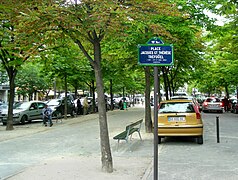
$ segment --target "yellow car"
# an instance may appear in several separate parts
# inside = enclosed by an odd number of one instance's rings
[[[161,138],[169,136],[189,136],[194,137],[197,139],[197,143],[199,144],[203,144],[203,124],[201,115],[199,110],[192,100],[180,99],[176,100],[170,100],[161,102],[159,106],[158,113],[158,141],[159,145],[161,142]]]

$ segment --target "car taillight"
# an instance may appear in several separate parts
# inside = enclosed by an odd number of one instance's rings
[[[220,106],[222,106],[223,108],[223,103],[221,102],[220,101]]]
[[[207,106],[208,104],[208,102],[204,102],[204,106]]]
[[[199,120],[201,119],[201,116],[198,106],[194,106],[194,108],[196,115],[196,119]]]
[[[196,115],[196,119],[199,119],[200,121],[201,117],[201,114],[197,112]]]

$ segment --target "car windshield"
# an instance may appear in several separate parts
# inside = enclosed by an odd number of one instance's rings
[[[161,103],[158,113],[194,113],[195,111],[191,102],[167,102],[165,103]]]
[[[50,106],[56,106],[60,104],[61,102],[61,100],[59,99],[52,99],[54,100],[50,100],[47,104]]]
[[[1,104],[0,107],[0,109],[7,109],[8,107],[8,105],[6,104]]]
[[[19,103],[13,108],[16,109],[25,109],[29,108],[29,107],[31,103],[29,102],[22,102],[24,103]]]
[[[187,93],[183,92],[178,92],[174,93],[174,96],[187,96]]]

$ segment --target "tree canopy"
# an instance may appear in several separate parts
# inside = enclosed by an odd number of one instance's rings
[[[202,0],[198,2],[194,0],[189,1],[179,0],[164,1],[150,0],[146,1],[140,0],[131,1],[117,0],[76,0],[72,1],[64,0],[21,0],[19,1],[3,1],[0,5],[0,59],[9,76],[10,84],[10,104],[13,103],[15,84],[15,79],[17,72],[21,72],[18,78],[18,86],[32,93],[36,90],[35,86],[40,87],[40,82],[30,88],[22,85],[32,84],[31,78],[24,79],[24,73],[31,73],[36,68],[29,66],[22,67],[28,60],[37,61],[41,66],[43,72],[48,73],[48,77],[60,80],[64,79],[65,87],[70,83],[75,89],[82,88],[82,83],[94,85],[95,79],[98,96],[100,137],[102,160],[102,169],[108,172],[113,172],[113,167],[108,132],[104,93],[112,89],[116,93],[124,92],[131,94],[145,91],[145,85],[150,79],[151,71],[145,68],[145,73],[143,73],[144,68],[137,66],[137,45],[146,43],[152,37],[159,37],[166,43],[173,44],[175,57],[173,66],[161,68],[161,79],[167,92],[171,94],[186,83],[191,83],[204,92],[221,91],[223,87],[228,91],[231,86],[237,86],[237,3],[233,0],[225,2],[218,0]],[[206,15],[205,11],[218,12],[228,18],[228,22],[222,27],[214,26],[214,20]],[[9,111],[9,128],[11,125],[12,111]],[[38,82],[37,77],[33,77]]]

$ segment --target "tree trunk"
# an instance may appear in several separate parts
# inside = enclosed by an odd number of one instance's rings
[[[95,113],[96,111],[96,104],[95,91],[94,80],[92,80],[92,98],[93,96],[92,105],[92,112]]]
[[[123,95],[123,101],[125,97],[125,87],[123,85],[122,92],[123,92],[122,97]]]
[[[65,93],[64,106],[64,119],[67,119],[67,88],[68,90],[67,83],[67,75],[65,72],[65,78],[64,76],[65,80],[64,78],[65,88]]]
[[[8,117],[7,121],[6,130],[12,130],[14,129],[13,124],[13,107],[15,92],[15,83],[14,85],[16,75],[17,73],[17,71],[12,69],[11,67],[8,71],[9,80],[10,86],[10,94],[8,106],[9,106],[8,109]]]
[[[163,76],[164,82],[164,87],[166,99],[167,101],[169,99],[168,92],[169,92],[168,89],[168,85],[166,71],[165,67],[162,67]]]
[[[113,172],[113,167],[111,151],[110,147],[108,129],[106,111],[105,101],[104,92],[104,87],[102,75],[101,66],[101,51],[100,42],[96,40],[95,39],[94,46],[94,60],[93,65],[95,74],[97,91],[98,95],[98,103],[99,119],[100,131],[101,151],[102,170],[109,173]]]
[[[228,86],[227,83],[225,86],[226,96],[229,100],[229,95],[230,97],[229,93]]]
[[[152,131],[152,126],[151,113],[150,96],[150,69],[149,67],[145,67],[145,80],[146,84],[145,95],[145,129],[147,133],[151,133]]]
[[[113,82],[111,78],[110,80],[110,97],[111,105],[110,110],[112,111],[114,108],[113,95],[113,90],[112,85],[113,87]]]
[[[56,90],[57,92],[56,87],[56,78],[54,78],[54,84],[53,82],[54,90],[54,99],[56,99]]]

